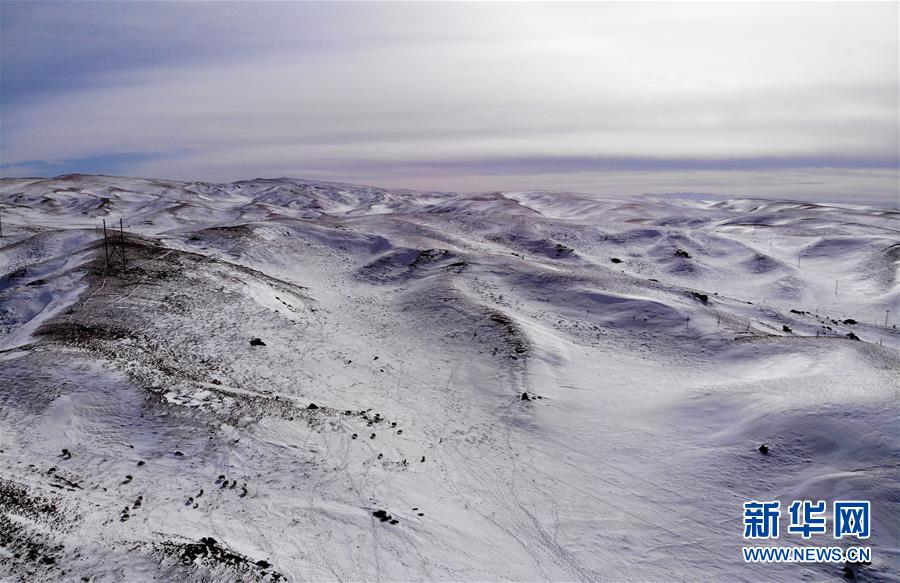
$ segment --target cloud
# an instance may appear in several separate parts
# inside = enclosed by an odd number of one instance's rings
[[[752,188],[752,173],[795,168],[896,169],[900,144],[898,133],[898,41],[896,4],[634,4],[356,4],[296,3],[180,4],[129,3],[113,8],[81,2],[8,8],[4,2],[2,76],[8,94],[1,112],[3,173],[12,165],[127,157],[116,169],[175,177],[190,168],[196,178],[219,179],[277,174],[332,177],[389,176],[427,186],[454,177],[476,191],[482,178],[580,175],[593,172],[743,171]],[[84,69],[81,81],[30,83],[42,70]],[[40,41],[64,28],[58,49]]]

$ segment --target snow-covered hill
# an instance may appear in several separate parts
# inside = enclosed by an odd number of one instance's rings
[[[436,580],[743,581],[841,578],[842,565],[757,565],[742,562],[742,504],[745,500],[864,499],[873,502],[872,564],[850,568],[862,580],[899,580],[898,417],[898,209],[761,200],[680,200],[669,197],[614,198],[550,192],[424,193],[281,178],[216,184],[73,175],[49,179],[3,179],[0,194],[0,577],[13,580],[305,581]],[[110,247],[103,245],[102,220],[107,220]]]

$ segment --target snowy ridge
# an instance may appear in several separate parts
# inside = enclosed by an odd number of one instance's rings
[[[67,580],[411,580],[746,581],[841,577],[839,565],[749,565],[741,562],[741,502],[752,499],[868,499],[873,501],[873,563],[852,568],[862,580],[898,581],[897,404],[900,213],[896,209],[777,201],[607,197],[551,192],[426,193],[291,179],[259,179],[223,184],[73,175],[49,179],[3,179],[0,188],[0,486],[0,578]],[[107,272],[101,225],[105,218],[115,245]]]

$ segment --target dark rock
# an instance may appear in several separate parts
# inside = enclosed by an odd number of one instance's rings
[[[843,319],[843,324],[848,325],[856,325],[857,323],[857,321],[853,319],[845,319],[844,321]]]
[[[860,339],[855,333],[851,332],[846,335],[847,337],[848,338],[852,340],[860,341]]]
[[[310,410],[316,410],[320,408],[315,404],[313,403],[310,403],[307,408]]]
[[[373,511],[373,516],[377,518],[382,522],[386,522],[392,518],[386,511],[382,510],[378,510],[374,512]]]
[[[675,251],[674,255],[677,257],[686,258],[691,258],[691,255],[686,251],[679,248]]]
[[[255,338],[251,340],[250,341],[250,345],[253,346],[266,346],[266,343],[264,342],[259,338]]]
[[[692,296],[696,299],[700,301],[705,304],[708,303],[709,298],[707,294],[703,294],[698,292],[692,292]]]
[[[370,435],[370,439],[374,439],[376,436],[375,432]]]
[[[256,565],[262,568],[268,568],[272,565],[266,561],[264,560],[260,560],[256,562]]]
[[[357,437],[358,437],[356,433],[355,433],[351,435],[351,439],[357,439]]]
[[[611,262],[616,264],[621,263],[621,259],[613,257],[613,258],[610,259]]]
[[[792,330],[789,326],[785,325],[783,325],[782,328],[783,331],[791,334]]]
[[[766,444],[762,444],[758,449],[759,452],[764,455],[768,455],[769,451],[769,449],[767,445]]]
[[[531,400],[527,392],[523,392],[521,396],[521,400],[524,401],[529,401]]]
[[[145,462],[143,460],[139,460],[136,465],[139,467],[145,465]]]
[[[419,461],[422,463],[426,462],[425,461],[425,456],[422,456],[421,460]]]

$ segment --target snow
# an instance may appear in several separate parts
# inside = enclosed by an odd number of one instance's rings
[[[123,580],[614,580],[790,581],[841,576],[840,565],[762,565],[742,562],[741,504],[747,499],[870,499],[873,504],[872,565],[857,567],[860,579],[898,581],[897,421],[899,212],[889,208],[758,200],[721,200],[652,196],[621,198],[550,192],[424,193],[290,179],[265,179],[217,184],[76,175],[51,179],[4,179],[0,184],[4,236],[0,244],[0,486],[28,493],[0,501],[0,579]],[[111,275],[106,273],[100,221],[116,228],[124,220],[128,272],[114,256]],[[376,510],[385,510],[397,523],[378,521]]]

